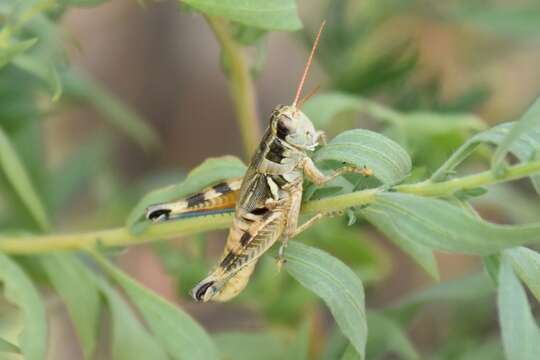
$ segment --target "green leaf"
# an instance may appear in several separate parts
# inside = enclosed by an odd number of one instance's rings
[[[92,279],[88,269],[75,257],[69,254],[51,254],[40,257],[40,261],[52,284],[66,305],[70,316],[75,326],[82,348],[85,359],[91,359],[96,348],[98,327],[100,318],[100,313],[101,307],[98,289]]]
[[[74,100],[90,104],[110,123],[142,146],[147,149],[154,147],[158,144],[158,136],[154,129],[142,118],[108,90],[92,80],[85,78],[81,75],[73,72],[65,72],[61,74],[61,81],[64,86],[64,94]]]
[[[49,229],[49,223],[45,209],[38,194],[31,181],[28,173],[15,150],[10,140],[2,128],[0,128],[0,167],[4,172],[8,180],[31,214],[42,229]]]
[[[435,303],[452,301],[452,302],[476,299],[492,294],[494,290],[493,286],[486,274],[481,273],[468,276],[462,278],[441,283],[423,290],[407,295],[397,303],[394,307],[402,309],[423,304],[427,302],[435,302]]]
[[[411,112],[403,115],[402,124],[409,135],[421,134],[421,136],[428,136],[432,137],[438,135],[447,135],[454,131],[479,131],[485,129],[485,124],[477,117],[473,115],[465,113],[452,113],[448,114],[444,113],[418,112]]]
[[[420,357],[407,337],[403,329],[401,329],[398,323],[390,318],[378,312],[368,312],[368,322],[369,334],[366,352],[368,359],[377,359],[382,357],[386,353],[391,353],[399,356],[399,359],[408,360],[413,360],[420,359]]]
[[[104,295],[109,307],[112,319],[112,345],[111,343],[112,360],[124,360],[141,359],[164,360],[168,359],[164,351],[156,342],[152,335],[145,329],[124,299],[108,284],[103,280],[94,275],[94,279]]]
[[[492,167],[496,173],[500,173],[503,170],[505,158],[510,151],[511,153],[512,146],[515,142],[519,141],[524,137],[530,137],[536,140],[537,146],[540,141],[540,98],[538,98],[527,111],[512,127],[505,137],[501,140],[492,160]],[[526,161],[523,158],[519,160]]]
[[[320,356],[320,360],[333,360],[338,359],[342,356],[345,351],[349,346],[353,349],[354,353],[358,356],[358,355],[347,339],[343,335],[337,326],[335,326],[331,329],[326,337],[326,344],[325,342],[324,350]]]
[[[159,343],[173,359],[207,360],[218,359],[217,351],[209,336],[200,325],[178,307],[173,305],[142,286],[112,265],[100,255],[93,254],[96,260],[123,289],[146,321]]]
[[[507,359],[534,360],[540,359],[540,333],[530,308],[525,291],[513,271],[510,261],[503,256],[499,274],[498,306],[500,323],[504,348]]]
[[[282,357],[283,359],[298,360],[305,360],[309,359],[310,341],[312,326],[312,322],[309,318],[302,322],[300,328],[297,333],[292,343],[287,352],[286,356]]]
[[[128,217],[126,224],[133,232],[134,226],[141,218],[145,210],[149,205],[176,200],[182,197],[196,192],[221,180],[243,176],[246,168],[242,161],[235,157],[231,156],[224,156],[216,158],[209,158],[190,172],[184,181],[178,184],[155,190],[145,195],[141,201],[137,204]]]
[[[318,128],[324,128],[339,114],[353,111],[356,112],[368,112],[372,114],[376,114],[380,118],[392,120],[400,115],[375,103],[350,94],[337,92],[326,92],[328,93],[319,94],[311,98],[303,105],[302,110]]]
[[[67,5],[75,7],[91,7],[99,5],[104,3],[108,0],[64,0],[66,4]]]
[[[379,120],[402,128],[409,134],[418,134],[425,135],[444,134],[458,129],[465,130],[482,130],[485,125],[475,116],[468,114],[462,114],[458,113],[454,114],[423,112],[415,112],[405,113],[399,112],[377,102],[366,99],[361,97],[339,92],[327,92],[313,97],[303,106],[303,110],[314,123],[318,127],[324,127],[328,125],[333,118],[342,113],[351,112],[357,112],[369,115],[375,120]]]
[[[499,253],[491,255],[485,256],[482,259],[484,267],[485,272],[489,275],[494,284],[497,284],[500,265],[500,255]]]
[[[403,236],[429,248],[452,252],[479,255],[489,255],[504,249],[534,242],[540,240],[540,224],[518,225],[500,225],[489,223],[443,200],[396,193],[383,193],[376,196],[376,201],[360,212],[383,233],[400,232]]]
[[[12,44],[7,47],[0,47],[0,69],[1,69],[8,64],[17,56],[23,53],[36,44],[36,42],[39,40],[36,38],[31,39]]]
[[[258,359],[265,360],[284,359],[286,351],[286,344],[273,334],[268,332],[238,332],[227,332],[215,334],[213,338],[218,348],[223,359],[246,360]]]
[[[34,76],[40,79],[47,84],[52,95],[52,101],[55,102],[59,100],[63,91],[63,85],[56,65],[54,64],[52,59],[44,59],[37,57],[26,55],[22,55],[13,60],[14,65]]]
[[[349,345],[345,350],[340,360],[362,360],[362,359],[358,354],[354,347],[350,345]]]
[[[525,1],[520,7],[519,3],[510,3],[498,6],[493,4],[482,6],[467,6],[462,8],[454,15],[458,21],[472,24],[483,30],[491,32],[498,35],[507,36],[512,36],[520,40],[530,37],[534,37],[540,33],[540,10],[535,2],[529,2],[531,6],[527,6]]]
[[[510,249],[504,252],[505,256],[511,263],[515,272],[528,287],[539,302],[540,300],[540,254],[530,249],[523,247],[512,249]]]
[[[302,23],[298,17],[296,0],[272,0],[274,1],[261,0],[182,0],[183,3],[187,4],[196,9],[209,15],[225,17],[230,20],[246,25],[268,30],[277,30],[292,31],[302,28]]]
[[[503,360],[504,358],[502,346],[499,340],[494,340],[496,339],[486,341],[484,338],[480,343],[470,347],[472,348],[470,349],[460,356],[458,360]]]
[[[267,33],[267,31],[260,29],[235,23],[231,27],[231,31],[235,39],[240,43],[245,46],[257,46],[257,44],[261,44],[264,37]]]
[[[54,64],[50,64],[47,79],[53,95],[52,96],[52,101],[54,102],[59,100],[62,94],[63,90],[63,86],[58,70]]]
[[[482,198],[473,200],[475,203],[482,207],[491,207],[496,208],[504,213],[503,216],[513,223],[525,223],[537,221],[540,217],[540,202],[530,196],[531,195],[513,184],[507,182],[495,186],[491,186],[486,194]]]
[[[367,334],[367,327],[364,300],[364,290],[361,282],[354,272],[339,260],[324,252],[293,241],[288,245],[285,255],[287,261],[285,268],[298,282],[318,295],[325,301],[342,332],[352,344],[360,356],[364,359]]]
[[[407,152],[396,143],[383,135],[368,130],[360,129],[354,129],[339,134],[326,145],[319,149],[314,156],[314,161],[320,161],[331,160],[348,163],[357,167],[367,167],[373,170],[374,176],[384,184],[394,184],[408,175],[411,169],[411,160]]]
[[[431,248],[422,244],[418,243],[414,237],[411,238],[409,233],[401,232],[399,228],[394,226],[392,218],[388,217],[386,213],[375,211],[371,211],[368,209],[360,212],[367,220],[375,225],[386,237],[414,259],[431,277],[437,280],[440,278],[436,259]]]
[[[19,348],[15,345],[7,341],[2,338],[0,338],[0,353],[4,352],[5,353],[9,353],[20,354],[21,352]]]
[[[82,143],[75,149],[71,153],[59,166],[55,167],[49,177],[48,185],[46,193],[47,197],[47,203],[54,213],[63,210],[75,194],[82,190],[84,186],[88,186],[92,182],[97,180],[101,173],[102,166],[107,166],[107,155],[110,148],[110,137],[105,133],[99,132],[90,137],[89,141]],[[88,166],[88,164],[95,164],[95,166]]]
[[[44,360],[47,347],[47,325],[44,307],[37,289],[33,285],[31,280],[18,265],[7,256],[0,254],[0,280],[4,285],[4,294],[8,301],[18,306],[23,314],[24,320],[24,327],[22,332],[19,336],[19,345],[25,360]]]
[[[477,134],[471,138],[458,149],[452,155],[431,177],[431,181],[441,181],[446,179],[453,172],[456,167],[471,155],[478,145],[485,143],[497,145],[502,143],[507,138],[517,123],[504,123]],[[522,162],[527,162],[536,158],[540,152],[540,126],[535,129],[531,128],[524,132],[520,133],[518,138],[514,139],[509,146],[507,150],[516,156]],[[533,175],[531,178],[538,192],[540,192],[540,175]]]
[[[307,245],[317,246],[320,250],[328,252],[347,264],[359,277],[362,281],[364,285],[378,281],[388,276],[391,270],[391,260],[387,252],[379,246],[377,239],[371,239],[370,233],[360,231],[359,227],[353,227],[345,226],[343,218],[336,218],[334,219],[326,219],[300,235],[301,242],[307,241]]]

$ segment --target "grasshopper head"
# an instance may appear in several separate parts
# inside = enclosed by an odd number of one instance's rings
[[[273,132],[277,137],[291,145],[302,150],[314,150],[318,143],[318,139],[319,135],[310,119],[302,112],[297,107],[288,105],[280,105],[275,109],[271,118],[271,127]]]

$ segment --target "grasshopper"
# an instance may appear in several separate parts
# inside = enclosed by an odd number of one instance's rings
[[[324,140],[323,133],[316,130],[312,122],[300,109],[298,101],[325,23],[320,28],[312,48],[292,105],[280,105],[273,110],[269,124],[243,178],[225,181],[208,188],[181,201],[153,205],[147,208],[146,217],[154,222],[165,221],[179,217],[185,213],[230,208],[236,200],[234,219],[229,231],[223,255],[214,270],[194,287],[191,294],[196,301],[226,301],[235,296],[245,288],[258,259],[281,237],[282,243],[278,253],[278,265],[284,264],[283,255],[289,239],[293,238],[327,214],[318,213],[301,225],[297,224],[301,207],[304,177],[316,185],[322,185],[347,172],[355,172],[367,176],[371,175],[371,169],[346,166],[339,169],[330,175],[326,175],[318,169],[307,153],[312,151]]]

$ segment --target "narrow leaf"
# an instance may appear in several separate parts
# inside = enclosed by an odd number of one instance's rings
[[[17,56],[23,53],[37,43],[38,39],[36,38],[31,39],[12,44],[7,47],[0,47],[0,69],[1,69],[8,64]]]
[[[361,358],[355,349],[352,345],[349,345],[345,350],[340,360],[362,360],[362,356]]]
[[[485,31],[491,32],[496,35],[508,36],[512,36],[516,39],[523,40],[529,37],[537,36],[540,32],[540,10],[535,2],[531,2],[526,2],[522,3],[518,2],[517,3],[499,4],[499,6],[494,4],[475,6],[458,7],[455,16],[460,23],[469,23]],[[481,3],[470,3],[473,4],[483,4]]]
[[[411,169],[411,160],[407,152],[396,143],[383,135],[368,130],[360,129],[354,129],[342,133],[337,136],[315,153],[314,160],[319,161],[331,160],[348,163],[358,167],[367,167],[373,170],[374,176],[384,184],[394,184],[408,175]]]
[[[303,321],[295,337],[293,342],[289,348],[286,355],[281,358],[292,360],[305,360],[309,359],[310,342],[312,326],[312,323],[310,319],[306,319],[308,320]]]
[[[252,0],[248,1],[242,0],[181,0],[185,3],[196,9],[209,15],[224,17],[236,22],[246,25],[268,30],[278,30],[291,31],[300,29],[302,24],[298,16],[296,0],[275,0],[271,1],[263,0]]]
[[[501,141],[493,157],[492,166],[495,172],[500,172],[502,166],[504,166],[504,160],[508,153],[511,152],[512,146],[515,142],[528,135],[529,135],[534,139],[536,134],[536,141],[540,143],[540,98],[538,98],[529,108],[525,114],[515,123],[506,135]]]
[[[474,115],[457,113],[453,114],[425,112],[413,112],[405,113],[394,110],[380,103],[346,93],[334,92],[327,92],[313,97],[304,105],[303,110],[318,127],[324,127],[328,125],[333,118],[340,114],[350,112],[356,112],[368,115],[375,120],[382,121],[389,125],[394,125],[399,127],[404,130],[409,134],[413,135],[422,134],[420,136],[440,134],[445,134],[457,130],[482,130],[485,125]]]
[[[126,302],[114,289],[103,280],[94,276],[94,278],[105,297],[109,307],[112,319],[112,342],[111,346],[112,356],[112,360],[152,359],[153,360],[164,360],[168,359],[162,348],[157,344],[155,339],[149,333],[139,321]]]
[[[81,101],[92,105],[102,114],[105,120],[109,122],[142,146],[148,149],[157,145],[158,141],[158,136],[154,129],[142,118],[119,99],[106,89],[97,83],[80,75],[73,72],[63,72],[61,80],[65,96],[77,101]]]
[[[368,312],[368,318],[369,336],[366,350],[368,359],[376,359],[381,358],[384,354],[391,353],[399,356],[400,359],[407,360],[416,360],[421,358],[407,337],[403,329],[401,329],[398,323],[383,314],[375,312]]]
[[[504,252],[505,256],[511,263],[515,272],[528,287],[531,291],[538,301],[540,301],[540,253],[524,247],[518,247],[520,248],[510,249]]]
[[[433,302],[437,303],[447,301],[461,301],[475,299],[492,294],[494,290],[493,286],[488,277],[483,273],[473,275],[441,283],[423,290],[407,295],[394,306],[401,309],[421,305],[428,302]]]
[[[24,54],[13,60],[14,65],[43,81],[49,88],[49,90],[52,94],[52,101],[55,102],[61,97],[63,89],[63,85],[56,65],[54,64],[52,59],[45,59]]]
[[[99,5],[104,3],[108,0],[66,0],[65,3],[71,6],[76,7],[91,7]]]
[[[51,254],[40,257],[40,261],[52,284],[65,303],[76,330],[81,343],[85,359],[91,359],[96,348],[98,327],[101,307],[98,289],[92,279],[88,269],[73,255],[67,254]]]
[[[29,175],[14,148],[13,145],[1,127],[0,129],[0,166],[13,188],[41,228],[44,229],[49,229],[49,223],[44,206],[39,196],[30,179]]]
[[[301,110],[310,118],[317,128],[323,128],[329,125],[330,123],[337,115],[353,111],[358,112],[366,111],[370,113],[374,113],[385,119],[393,120],[400,115],[377,104],[367,101],[359,97],[345,93],[333,92],[324,93],[316,95],[306,102]]]
[[[385,234],[388,239],[394,243],[413,258],[431,277],[437,280],[440,278],[436,259],[431,248],[417,242],[414,237],[412,239],[409,233],[401,232],[398,227],[394,226],[393,219],[383,212],[381,212],[370,209],[371,210],[361,211],[361,212],[368,221],[376,225],[379,230]]]
[[[215,342],[223,359],[245,360],[258,359],[262,360],[285,359],[286,344],[277,337],[271,333],[245,332],[226,332],[220,333],[213,336]]]
[[[8,301],[16,305],[20,309],[23,314],[24,320],[24,326],[23,330],[19,336],[19,345],[25,360],[44,360],[47,347],[47,325],[44,307],[37,289],[33,285],[31,280],[18,265],[7,256],[0,254],[0,281],[4,286],[4,293]]]
[[[354,347],[360,356],[364,359],[367,334],[367,327],[364,300],[364,290],[361,282],[354,272],[339,260],[320,250],[292,241],[287,248],[286,255],[287,262],[285,267],[290,274],[305,287],[311,290],[324,300],[341,330]]]
[[[7,341],[2,338],[0,338],[0,353],[4,352],[5,353],[9,353],[20,354],[21,352],[19,348],[15,345]]]
[[[499,278],[498,302],[499,318],[502,333],[503,345],[507,359],[534,360],[540,359],[540,332],[531,311],[525,291],[513,271],[511,263],[504,257],[500,267]]]
[[[499,339],[482,339],[480,343],[474,345],[458,358],[458,360],[504,360],[504,352],[501,343]]]
[[[410,239],[429,248],[452,252],[480,255],[489,255],[504,249],[540,241],[540,224],[536,223],[527,225],[499,225],[486,222],[460,208],[440,199],[421,197],[408,194],[392,193],[383,193],[376,196],[376,201],[360,212],[370,221],[384,233],[389,232],[398,232]]]
[[[454,170],[457,166],[470,156],[477,146],[483,143],[497,145],[502,143],[502,141],[508,137],[513,128],[518,123],[512,122],[510,123],[504,123],[477,134],[471,138],[455,151],[452,155],[431,177],[431,181],[441,181],[446,179]],[[527,162],[535,159],[540,153],[540,125],[536,128],[531,128],[524,132],[520,133],[518,138],[514,140],[509,144],[508,151],[514,155],[522,162]],[[531,178],[538,192],[540,192],[540,175],[533,175]]]
[[[48,77],[47,76],[48,81],[52,94],[52,101],[54,102],[59,100],[62,94],[63,90],[63,85],[57,68],[54,64],[50,64],[49,66]]]
[[[90,140],[84,143],[80,143],[76,150],[74,149],[64,162],[55,167],[49,177],[48,185],[46,193],[47,199],[47,203],[54,213],[63,209],[69,202],[75,194],[100,176],[100,166],[107,163],[107,158],[110,142],[110,138],[105,133],[99,132],[92,136]],[[88,166],[88,164],[96,164],[96,166]]]
[[[217,351],[209,336],[200,325],[178,307],[169,303],[154,293],[143,287],[111,264],[99,255],[94,253],[95,259],[124,290],[129,298],[135,305],[147,323],[161,345],[173,359],[207,360],[218,359]]]

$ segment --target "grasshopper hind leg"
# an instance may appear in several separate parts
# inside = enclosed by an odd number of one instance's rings
[[[219,280],[219,277],[212,274],[204,279],[192,289],[191,294],[194,299],[199,302],[206,302],[210,300],[214,301],[223,302],[227,301],[234,297],[246,287],[250,277],[254,270],[256,263],[256,261],[245,266],[226,279]]]
[[[240,178],[223,181],[185,198],[177,201],[162,203],[151,205],[146,209],[145,217],[153,222],[160,222],[178,218],[187,213],[202,213],[233,208],[237,201],[242,179]]]

